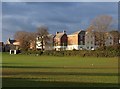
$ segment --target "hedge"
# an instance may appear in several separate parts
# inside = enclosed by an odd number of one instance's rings
[[[90,50],[92,51],[88,50],[78,50],[64,51],[59,51],[51,50],[45,51],[41,52],[43,51],[31,50],[23,52],[22,53],[22,54],[33,55],[41,55],[56,56],[75,56],[88,57],[92,56],[93,57],[119,57],[120,56],[120,52],[119,49],[120,51],[120,46],[116,45],[117,46],[111,46],[99,48],[95,50]]]

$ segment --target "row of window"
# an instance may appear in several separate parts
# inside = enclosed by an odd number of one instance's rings
[[[82,41],[80,41],[80,45],[84,45],[86,44]]]
[[[92,45],[93,43],[93,41],[89,42],[88,40],[87,44],[91,43]]]
[[[80,34],[80,39],[84,39],[85,36],[81,35]]]
[[[87,38],[91,38],[89,37],[93,38],[93,36],[87,36]]]
[[[54,46],[67,46],[67,43],[63,43],[61,44],[57,42],[58,43],[54,43]]]
[[[87,49],[94,49],[94,47],[87,47]]]

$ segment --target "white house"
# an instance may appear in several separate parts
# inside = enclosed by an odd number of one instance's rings
[[[36,39],[36,49],[41,50],[42,48],[42,40],[43,42],[43,49],[45,49],[45,42],[44,42],[42,37],[37,36]]]
[[[114,40],[113,36],[109,33],[108,32],[104,34],[106,35],[105,42],[105,46],[110,46],[114,44]]]
[[[53,36],[54,35],[50,34],[48,36],[48,41],[45,43],[43,38],[38,36],[36,38],[36,49],[41,50],[42,48],[42,44],[43,46],[44,51],[45,50],[52,50],[53,48]],[[42,43],[43,41],[43,44]]]
[[[91,50],[95,50],[98,46],[96,43],[95,39],[95,35],[93,31],[89,31],[91,32],[87,31],[85,34],[85,44],[86,48],[84,49]]]

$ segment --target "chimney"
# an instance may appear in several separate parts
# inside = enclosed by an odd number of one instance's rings
[[[57,35],[59,32],[56,32]]]
[[[63,33],[66,34],[66,32],[67,31],[63,30]]]

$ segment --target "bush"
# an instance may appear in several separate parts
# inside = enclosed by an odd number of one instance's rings
[[[37,55],[35,54],[39,55],[42,55],[43,52],[42,51],[32,50],[27,50],[29,51],[24,51],[20,52],[23,54],[30,55]]]
[[[23,51],[22,54],[33,55],[37,55],[35,54],[39,55],[43,55],[54,56],[74,56],[89,57],[91,56],[96,57],[116,57],[120,56],[120,52],[119,49],[120,51],[120,46],[119,45],[115,45],[115,46],[102,47],[95,50],[90,50],[92,51],[88,50],[72,50],[60,51],[50,50],[46,51],[42,52],[44,51],[31,50],[27,51]]]

